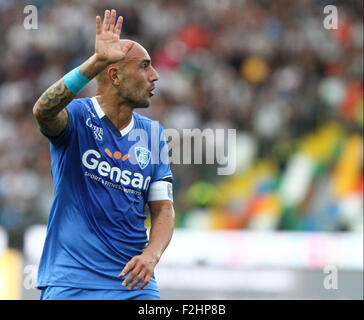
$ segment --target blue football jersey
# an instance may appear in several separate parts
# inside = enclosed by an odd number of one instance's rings
[[[133,257],[142,253],[148,241],[145,223],[145,206],[148,200],[148,192],[152,183],[159,181],[171,181],[172,175],[168,160],[168,150],[163,127],[156,122],[133,112],[132,122],[120,132],[105,115],[98,103],[96,97],[73,100],[66,108],[69,116],[68,126],[61,135],[55,138],[50,138],[51,169],[54,188],[54,197],[48,221],[46,238],[38,271],[37,287],[58,286],[93,289],[113,289],[128,290],[121,286],[122,280],[118,276],[128,261]],[[145,289],[158,289],[154,275]]]

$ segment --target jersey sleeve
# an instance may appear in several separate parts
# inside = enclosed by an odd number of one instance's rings
[[[173,188],[172,184],[173,180],[172,173],[170,167],[168,151],[168,147],[164,130],[162,126],[159,126],[159,142],[158,140],[159,148],[159,155],[157,163],[155,165],[154,172],[149,189],[148,196],[148,202],[154,201],[165,200],[169,200],[173,203]]]
[[[53,137],[47,136],[40,128],[40,131],[50,142],[54,147],[59,147],[67,144],[72,136],[76,130],[77,126],[76,125],[78,119],[79,119],[81,111],[81,106],[77,99],[73,99],[66,107],[66,110],[68,114],[68,123],[66,127],[61,134],[55,137]]]
[[[158,150],[158,156],[156,157],[158,161],[154,164],[154,168],[151,181],[148,192],[148,202],[154,201],[165,200],[169,200],[173,202],[173,189],[172,185],[173,179],[169,161],[169,152],[165,134],[164,130],[162,126],[158,125],[159,132],[158,139],[152,141],[152,149]]]
[[[172,183],[173,182],[173,178],[172,173],[170,168],[169,157],[168,153],[169,153],[168,147],[165,134],[164,128],[160,125],[159,126],[159,160],[155,166],[153,176],[151,182],[164,181]]]

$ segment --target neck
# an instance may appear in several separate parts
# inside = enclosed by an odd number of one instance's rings
[[[100,106],[106,115],[119,131],[125,128],[130,122],[132,118],[132,114],[133,108],[127,102],[120,99],[114,94],[109,94],[106,92],[98,91],[96,97]]]

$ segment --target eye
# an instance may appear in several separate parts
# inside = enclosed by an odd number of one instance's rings
[[[147,69],[149,67],[150,63],[149,61],[144,61],[142,64],[142,68],[145,69]]]

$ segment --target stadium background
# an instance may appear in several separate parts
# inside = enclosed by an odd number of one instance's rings
[[[176,234],[156,270],[163,299],[283,299],[363,299],[363,1],[288,0],[270,1],[266,0],[104,1],[43,0],[25,1],[0,0],[0,299],[37,299],[40,293],[32,287],[41,248],[52,196],[48,143],[39,132],[32,114],[32,107],[39,96],[48,86],[93,53],[96,14],[101,14],[107,8],[115,8],[124,18],[122,36],[140,42],[149,51],[160,78],[157,84],[157,93],[149,109],[136,111],[162,123],[165,128],[174,128],[180,131],[187,128],[237,128],[237,169],[234,175],[220,176],[216,174],[217,165],[172,165],[175,180],[174,193],[176,216]],[[323,25],[324,18],[323,7],[330,4],[338,9],[338,30],[326,30]],[[38,8],[38,30],[25,30],[23,23],[25,17],[24,8],[28,3]],[[338,272],[338,288],[327,288],[327,276],[334,275],[335,267]],[[97,87],[92,81],[79,96],[93,96]]]

